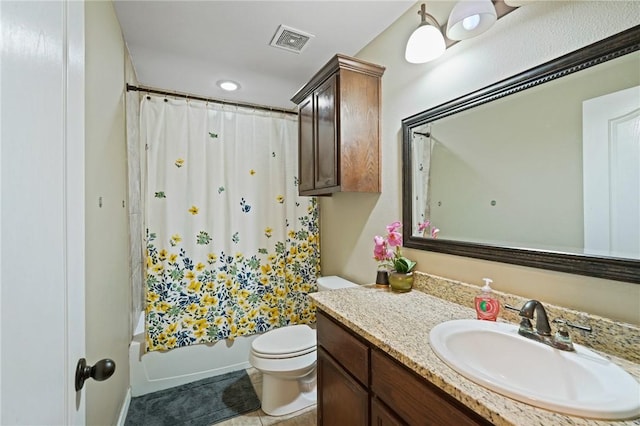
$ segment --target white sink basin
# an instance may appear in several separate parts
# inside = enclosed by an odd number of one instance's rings
[[[574,344],[576,352],[562,351],[519,335],[517,326],[510,324],[477,320],[453,320],[436,325],[430,333],[430,345],[438,357],[456,371],[471,380],[496,392],[528,404],[560,413],[584,417],[612,420],[628,419],[640,416],[640,385],[635,378],[615,364],[582,346]]]

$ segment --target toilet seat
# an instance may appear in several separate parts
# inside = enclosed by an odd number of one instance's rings
[[[253,355],[260,358],[269,359],[283,359],[292,358],[305,355],[312,352],[316,352],[316,346],[314,346],[305,350],[290,353],[276,354],[268,354],[259,352],[252,349]]]
[[[264,334],[253,340],[251,348],[254,355],[261,358],[274,359],[290,358],[304,355],[316,351],[316,331],[307,325],[294,325],[272,330]]]

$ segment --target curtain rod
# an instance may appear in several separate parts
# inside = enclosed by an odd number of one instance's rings
[[[172,92],[144,86],[135,86],[127,83],[126,86],[126,91],[137,91],[160,95],[196,100],[205,102],[249,108],[281,113],[297,115],[296,111],[263,105],[223,100],[213,98],[209,98],[177,92]]]

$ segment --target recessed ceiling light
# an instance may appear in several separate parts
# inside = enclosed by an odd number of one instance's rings
[[[240,88],[239,84],[233,81],[229,80],[221,80],[217,82],[217,85],[222,89],[226,91],[234,91]]]

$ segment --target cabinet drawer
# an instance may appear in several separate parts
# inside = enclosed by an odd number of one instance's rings
[[[491,423],[433,385],[422,379],[380,351],[374,350],[371,354],[371,361],[372,381],[371,386],[372,392],[393,409],[395,413],[410,425],[490,425]]]
[[[320,311],[317,311],[317,337],[318,345],[322,346],[335,359],[353,376],[362,384],[367,388],[369,382],[368,378],[369,366],[369,347],[363,343]]]

